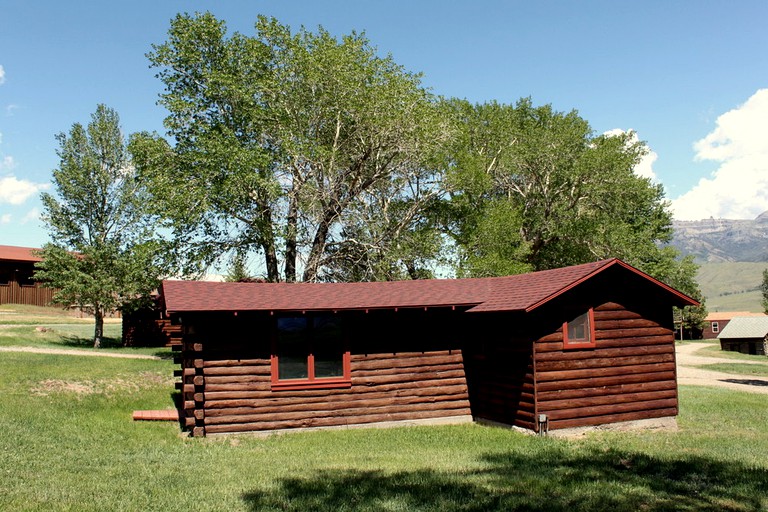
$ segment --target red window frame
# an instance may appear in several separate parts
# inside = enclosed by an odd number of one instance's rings
[[[330,377],[315,377],[315,357],[311,350],[307,352],[307,378],[303,379],[279,379],[279,372],[278,338],[277,333],[277,328],[275,327],[272,339],[272,351],[270,359],[271,373],[271,386],[272,390],[288,390],[321,389],[347,388],[351,387],[351,376],[350,353],[348,348],[342,352],[342,376]],[[342,340],[345,347],[347,344],[346,340]],[[274,324],[277,325],[277,319]]]
[[[594,348],[596,345],[594,314],[593,308],[589,308],[586,312],[580,314],[569,321],[565,321],[562,328],[563,334],[563,349],[571,349]],[[569,338],[569,325],[581,318],[584,316],[589,324],[585,330],[587,337],[581,338]]]

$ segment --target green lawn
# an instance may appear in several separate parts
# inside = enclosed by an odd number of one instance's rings
[[[730,359],[737,360],[758,362],[768,365],[768,357],[761,355],[753,355],[732,351],[722,351],[718,340],[708,340],[703,345],[701,349],[697,350],[695,355]]]
[[[10,352],[0,356],[0,511],[164,511],[179,510],[222,511],[486,511],[491,510],[596,511],[755,511],[768,509],[768,431],[765,427],[766,396],[708,388],[682,387],[678,432],[600,432],[569,440],[525,435],[511,430],[477,425],[319,431],[260,437],[244,435],[192,439],[184,436],[174,422],[133,422],[132,410],[173,407],[172,361],[64,356]]]
[[[120,319],[112,318],[105,319],[104,330],[104,338],[101,349],[93,349],[94,322],[93,318],[80,318],[79,313],[53,308],[44,308],[32,306],[5,304],[0,306],[0,346],[24,346],[42,348],[71,349],[154,355],[165,358],[171,358],[171,350],[163,348],[147,348],[121,347],[122,325]]]
[[[702,369],[726,373],[741,375],[753,376],[768,377],[768,364],[764,365],[741,363],[712,363],[714,364],[698,365],[697,367]]]

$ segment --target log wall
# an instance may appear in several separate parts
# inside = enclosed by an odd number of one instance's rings
[[[768,345],[765,339],[753,338],[730,338],[728,339],[720,339],[721,350],[726,351],[732,351],[754,355],[766,355],[766,345]]]
[[[373,315],[362,313],[347,318],[352,386],[339,389],[272,390],[270,364],[272,318],[256,315],[225,318],[212,316],[183,319],[183,327],[175,322],[176,334],[172,332],[173,325],[166,328],[167,335],[178,340],[174,343],[180,353],[181,370],[177,372],[183,403],[182,423],[196,436],[219,433],[353,425],[379,422],[465,416],[470,414],[469,401],[462,352],[455,344],[442,338],[451,322],[444,322],[446,329],[425,331],[423,327],[435,324],[415,321],[422,317],[405,312],[388,314],[379,312]]]
[[[550,335],[541,337],[534,345],[535,384],[537,403],[536,413],[548,415],[550,430],[652,418],[675,416],[678,412],[674,335],[670,322],[663,321],[663,311],[638,313],[614,301],[594,307],[596,347],[563,351],[562,329]]]
[[[523,330],[514,328],[521,325],[519,321],[511,320],[509,315],[504,315],[504,321],[498,318],[484,318],[482,324],[475,327],[475,342],[470,342],[465,350],[466,369],[472,413],[474,419],[482,419],[529,429],[535,429],[535,412],[534,373],[532,354],[532,343]]]

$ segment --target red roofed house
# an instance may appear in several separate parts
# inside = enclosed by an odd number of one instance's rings
[[[719,337],[719,334],[733,318],[740,317],[757,317],[766,316],[762,313],[746,312],[719,312],[709,312],[705,319],[704,330],[703,328],[702,339],[714,339]]]
[[[42,260],[33,253],[37,250],[32,248],[0,245],[0,304],[12,303],[45,306],[49,304],[52,299],[55,290],[43,287],[32,279],[35,263]]]
[[[169,332],[181,366],[182,420],[193,435],[426,420],[481,420],[517,426],[535,431],[677,416],[678,406],[672,306],[695,305],[693,300],[619,260],[611,259],[577,266],[506,277],[468,279],[354,283],[231,283],[188,281],[164,281],[161,288],[162,305],[171,321]]]

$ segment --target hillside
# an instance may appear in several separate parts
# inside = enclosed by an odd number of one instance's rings
[[[768,263],[762,262],[721,262],[717,263],[702,263],[696,276],[706,301],[708,311],[743,311],[762,312],[762,307],[761,303],[762,297],[759,287],[761,283],[763,270],[768,268]]]

